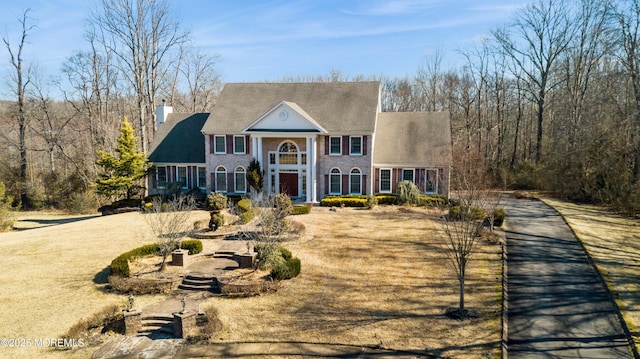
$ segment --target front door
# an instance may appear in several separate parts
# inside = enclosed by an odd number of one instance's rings
[[[299,195],[298,188],[298,173],[287,173],[279,172],[279,192],[287,194],[289,196],[296,197]]]

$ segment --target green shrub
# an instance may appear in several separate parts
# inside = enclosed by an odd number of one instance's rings
[[[227,196],[221,193],[213,192],[207,196],[207,209],[210,211],[220,211],[226,208],[228,200]]]
[[[274,197],[274,206],[280,218],[283,218],[291,214],[293,209],[291,199],[287,194],[281,193]]]
[[[73,214],[83,214],[92,213],[96,212],[96,208],[98,207],[98,200],[94,192],[90,191],[86,191],[82,192],[75,192],[70,194],[68,198],[64,202],[64,208],[69,212]]]
[[[215,211],[211,211],[210,214],[209,228],[212,232],[220,228],[225,224],[225,220],[224,215]]]
[[[240,214],[240,217],[243,223],[246,224],[250,222],[256,215],[258,213],[257,209],[253,209],[253,207],[251,210],[245,211]]]
[[[286,261],[292,258],[292,252],[286,248],[284,247],[280,247],[280,253],[283,259]]]
[[[377,195],[376,198],[378,202],[378,204],[383,205],[395,205],[399,204],[399,201],[398,196],[390,194],[385,194],[387,195]]]
[[[280,262],[271,269],[270,275],[273,279],[278,280],[285,280],[290,279],[295,277],[300,274],[301,268],[301,263],[299,258],[295,257],[292,257],[287,260],[283,262]]]
[[[203,249],[203,245],[201,241],[199,240],[183,240],[181,243],[181,248],[189,251],[188,255],[192,255],[196,254],[201,253]]]
[[[452,206],[449,210],[449,218],[453,220],[482,220],[486,218],[486,212],[483,208],[477,207],[471,207],[471,208],[464,206]]]
[[[248,212],[251,210],[252,206],[251,200],[246,198],[241,200],[237,203],[237,204],[241,211],[242,212]]]
[[[344,205],[346,207],[365,207],[366,205],[367,199],[363,198],[355,197],[326,197],[321,200],[320,205],[327,207],[340,207]]]
[[[371,195],[366,197],[365,207],[370,210],[376,207],[378,203],[376,196]]]
[[[502,208],[496,208],[493,212],[493,225],[497,227],[501,227],[503,224],[506,217],[506,211]]]
[[[448,200],[446,196],[438,195],[429,195],[421,194],[420,197],[419,205],[421,206],[432,207],[441,207],[447,204]]]
[[[311,208],[313,207],[306,205],[296,205],[298,206],[293,206],[292,211],[292,215],[297,215],[308,214],[311,212]]]
[[[12,207],[13,198],[6,195],[6,191],[4,183],[0,180],[0,231],[6,230],[12,227],[15,222],[15,217],[11,205]]]
[[[417,186],[412,182],[407,180],[405,180],[397,184],[396,190],[398,197],[399,203],[403,204],[407,204],[416,205],[420,203],[421,192]]]
[[[109,267],[110,269],[110,274],[116,276],[129,277],[130,273],[129,262],[135,259],[159,254],[160,248],[156,242],[152,244],[147,244],[124,253],[115,258],[111,263]],[[195,254],[200,253],[203,249],[202,241],[197,240],[186,240],[182,242],[182,248],[190,251],[189,254]],[[178,248],[176,243],[176,246],[170,250],[172,251]]]

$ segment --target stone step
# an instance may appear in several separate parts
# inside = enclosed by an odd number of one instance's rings
[[[194,285],[198,286],[199,285],[205,286],[206,285],[211,285],[216,282],[216,281],[209,279],[201,279],[189,278],[185,278],[181,283],[183,284]]]
[[[225,258],[230,259],[234,257],[234,253],[221,253],[217,252],[213,254],[213,258]]]
[[[150,327],[159,326],[166,326],[173,325],[173,318],[169,319],[163,318],[161,319],[142,319],[141,322],[141,326],[143,327],[147,327],[152,326]]]
[[[175,335],[173,324],[169,325],[157,326],[150,325],[146,326],[142,326],[138,331],[138,335],[145,335],[157,333],[163,333],[173,335]]]

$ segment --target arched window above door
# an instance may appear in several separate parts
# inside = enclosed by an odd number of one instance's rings
[[[292,153],[298,152],[298,148],[296,144],[292,142],[288,141],[286,141],[280,145],[279,150],[278,152],[283,153]]]

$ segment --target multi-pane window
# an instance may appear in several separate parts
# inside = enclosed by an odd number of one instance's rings
[[[197,167],[197,182],[198,180],[197,186],[201,188],[205,188],[206,186],[206,167]]]
[[[341,140],[341,136],[331,136],[330,139],[329,143],[330,151],[329,150],[330,155],[341,155],[341,147],[342,145]]]
[[[390,193],[391,191],[391,169],[380,169],[380,192]]]
[[[156,183],[157,183],[156,187],[159,188],[163,188],[166,186],[167,178],[167,168],[165,167],[157,167],[156,170]]]
[[[402,179],[403,181],[407,181],[414,182],[414,169],[403,169],[402,172]]]
[[[425,192],[428,193],[437,193],[438,191],[438,170],[436,169],[427,169],[426,171]]]
[[[234,154],[244,154],[246,153],[245,144],[245,136],[243,135],[237,135],[233,137],[234,141]]]
[[[220,166],[216,168],[215,173],[215,180],[216,178],[215,188],[216,192],[227,192],[227,175],[225,167],[221,166]]]
[[[245,169],[240,166],[235,169],[234,176],[235,193],[245,193],[246,191],[246,178]]]
[[[350,155],[362,155],[362,136],[351,136],[350,139]]]
[[[215,154],[225,154],[226,152],[226,136],[222,135],[215,135],[214,138],[214,150]]]
[[[330,172],[329,178],[330,180],[330,186],[329,190],[330,194],[341,194],[341,171],[337,168],[333,168]]]
[[[350,180],[349,184],[350,190],[350,194],[361,194],[361,183],[362,175],[360,170],[356,168],[355,168],[351,170],[349,178]]]
[[[184,189],[188,188],[187,187],[187,168],[185,167],[177,167],[177,183]]]

